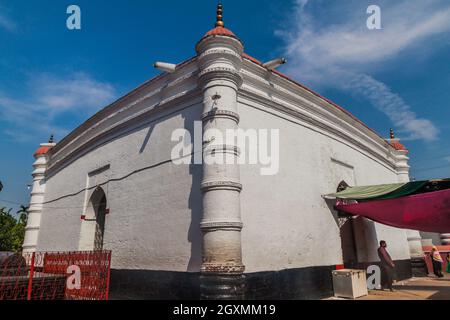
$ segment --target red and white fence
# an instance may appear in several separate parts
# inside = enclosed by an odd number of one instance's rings
[[[63,299],[78,300],[108,300],[110,275],[111,251],[82,251],[78,252],[44,252],[26,253],[4,256],[0,261],[0,300],[59,300]]]

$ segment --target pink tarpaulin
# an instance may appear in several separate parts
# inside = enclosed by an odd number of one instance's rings
[[[384,224],[400,228],[417,230],[429,232],[446,233],[450,233],[450,189],[425,193],[386,200],[377,200],[351,204],[338,204],[335,206],[336,210],[355,215],[359,215]]]

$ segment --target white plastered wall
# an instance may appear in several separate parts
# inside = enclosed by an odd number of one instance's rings
[[[242,232],[243,256],[246,272],[250,272],[342,264],[341,244],[338,226],[332,211],[321,195],[333,192],[341,180],[348,180],[348,184],[365,185],[397,182],[397,176],[393,169],[389,169],[349,144],[331,136],[326,136],[318,129],[306,128],[302,121],[255,103],[239,103],[239,111],[241,118],[240,127],[244,129],[279,129],[280,141],[280,162],[278,174],[271,176],[260,176],[260,165],[242,165],[241,170],[241,180],[243,185],[241,206],[244,228]],[[376,250],[379,239],[384,239],[390,244],[389,249],[393,259],[409,259],[409,251],[405,231],[389,227],[364,219],[363,225],[356,229],[361,233],[357,237],[366,243],[358,243],[358,254],[360,262],[372,262],[378,260]]]
[[[86,244],[80,243],[81,225],[86,222],[79,217],[87,212],[88,202],[93,189],[85,190],[100,184],[106,193],[108,207],[110,211],[106,218],[104,240],[104,248],[112,250],[112,268],[183,271],[199,271],[201,260],[201,235],[199,226],[201,211],[200,177],[201,173],[201,165],[176,165],[170,162],[172,149],[176,142],[171,142],[171,133],[178,128],[186,128],[192,132],[194,120],[199,120],[202,110],[201,102],[190,106],[187,102],[183,105],[189,107],[176,111],[176,107],[155,121],[145,124],[131,132],[126,132],[98,146],[48,178],[46,196],[46,200],[60,199],[44,205],[38,249],[42,251],[65,250],[76,250],[86,248]],[[99,174],[91,173],[106,166],[110,166]],[[152,167],[130,175],[132,172],[149,166]]]

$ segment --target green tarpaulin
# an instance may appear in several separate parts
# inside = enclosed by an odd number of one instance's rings
[[[357,200],[364,200],[387,199],[391,199],[400,197],[408,195],[413,193],[417,191],[425,185],[429,181],[419,181],[415,182],[390,184],[355,187],[349,187],[345,190],[340,192],[329,194],[324,197],[329,198],[333,198]]]
[[[405,184],[401,187],[397,189],[390,193],[377,197],[375,198],[381,200],[386,199],[392,199],[409,195],[414,193],[423,187],[429,182],[427,181],[417,181],[413,182],[410,182]]]

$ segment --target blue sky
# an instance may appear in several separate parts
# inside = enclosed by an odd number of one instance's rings
[[[285,55],[289,59],[282,71],[341,105],[382,135],[387,135],[392,126],[410,151],[411,175],[417,179],[450,177],[450,18],[450,3],[446,0],[371,0],[341,0],[245,1],[223,0],[225,25],[243,40],[247,53],[263,61]],[[0,198],[0,206],[17,207],[14,203],[27,203],[29,198],[27,184],[31,182],[32,155],[40,143],[46,141],[52,132],[58,141],[98,110],[157,74],[151,64],[157,60],[178,63],[194,55],[194,44],[214,25],[216,1],[149,1],[145,0],[119,1],[90,0],[58,1],[0,0],[0,149],[0,179],[5,186]],[[81,8],[82,30],[71,31],[66,28],[66,8],[74,3]],[[366,26],[367,8],[371,3],[381,7],[382,29],[369,31]]]

